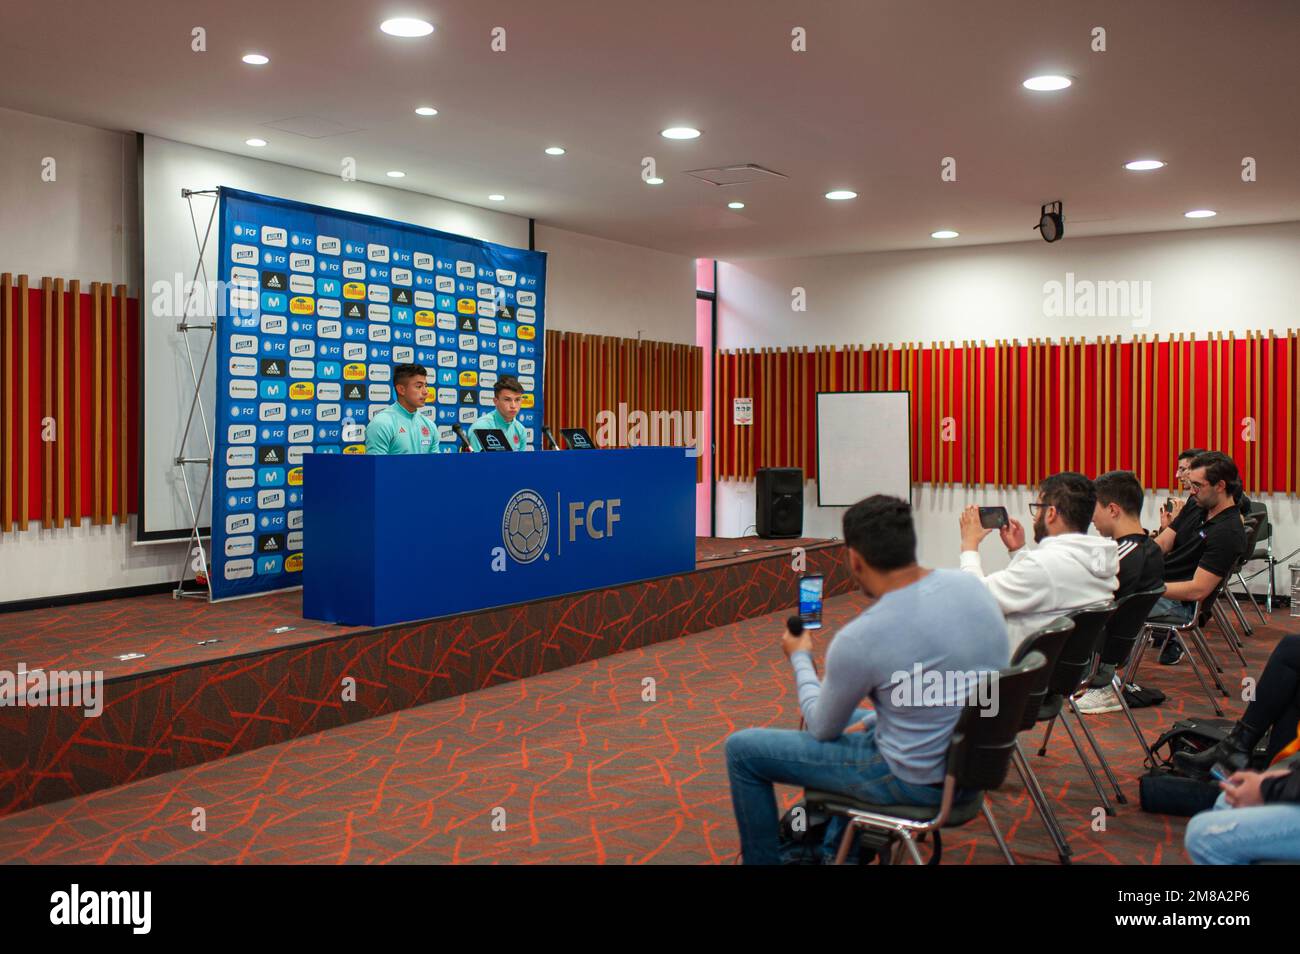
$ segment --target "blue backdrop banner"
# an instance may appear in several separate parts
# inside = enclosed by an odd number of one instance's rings
[[[366,426],[372,415],[396,400],[391,375],[395,364],[419,363],[429,370],[429,398],[423,413],[438,427],[442,453],[457,451],[451,424],[469,425],[492,408],[492,386],[500,375],[518,376],[525,392],[519,417],[534,448],[540,440],[546,253],[516,249],[412,225],[222,187],[220,196],[216,355],[217,361],[210,582],[213,600],[301,585],[303,562],[303,457],[307,454],[364,454]],[[455,500],[429,500],[429,507],[452,507]]]

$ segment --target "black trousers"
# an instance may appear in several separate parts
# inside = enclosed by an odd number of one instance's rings
[[[1255,730],[1269,730],[1267,757],[1270,763],[1278,752],[1295,739],[1300,728],[1300,635],[1287,635],[1280,640],[1267,661],[1256,686],[1256,698],[1247,705],[1242,721]]]

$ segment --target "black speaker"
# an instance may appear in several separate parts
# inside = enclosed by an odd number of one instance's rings
[[[760,538],[799,538],[802,534],[803,492],[803,471],[799,468],[760,468],[756,475],[756,531]]]

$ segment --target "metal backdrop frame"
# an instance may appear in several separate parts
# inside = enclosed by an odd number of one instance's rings
[[[196,246],[197,262],[176,331],[182,335],[193,387],[189,410],[174,465],[180,474],[191,516],[190,533],[172,594],[173,598],[204,597],[211,602],[210,565],[202,540],[200,513],[203,500],[210,498],[214,459],[213,435],[201,398],[201,389],[208,370],[217,332],[217,314],[207,315],[209,279],[205,262],[205,254],[220,202],[220,189],[191,190],[182,188],[181,195],[187,204]],[[202,426],[206,457],[186,456],[197,411]],[[212,196],[214,201],[201,235],[193,201],[196,196]],[[191,305],[200,287],[203,291],[202,317],[208,318],[206,324],[189,321]],[[192,334],[208,333],[201,363],[196,371]],[[193,467],[202,467],[202,485],[196,499],[188,470]],[[187,570],[194,570],[196,581],[202,573],[202,582],[198,588],[185,588]],[[219,302],[221,291],[219,287],[217,293]]]

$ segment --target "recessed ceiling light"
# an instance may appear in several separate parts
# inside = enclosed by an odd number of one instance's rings
[[[545,154],[552,156],[560,156],[565,155],[566,151],[563,147],[557,146],[550,146],[545,149]]]
[[[1132,171],[1149,171],[1159,169],[1167,165],[1164,161],[1153,159],[1140,159],[1125,163],[1125,169]]]
[[[386,173],[387,177],[396,178],[401,178],[405,177],[405,172],[398,170],[391,170]]]
[[[242,59],[244,63],[252,65],[264,65],[269,63],[269,58],[263,54],[257,53],[250,53],[244,55]]]
[[[825,198],[835,201],[841,201],[853,199],[857,197],[857,193],[849,190],[833,190],[825,194]]]
[[[435,116],[439,113],[436,108],[429,106],[423,106],[416,108],[415,113],[421,116]]]
[[[1073,84],[1071,78],[1067,76],[1054,74],[1048,74],[1031,77],[1023,81],[1024,88],[1034,91],[1058,91],[1069,87]]]
[[[663,183],[664,179],[656,176],[645,179],[646,184],[653,185],[659,185]]]
[[[931,237],[935,239],[950,239],[958,237],[959,233],[953,230],[939,230],[931,233]]]
[[[245,141],[247,146],[256,147],[264,147],[267,145],[267,141],[259,138],[250,138]]]
[[[1185,213],[1185,217],[1190,218],[1207,218],[1217,216],[1217,211],[1206,209],[1200,209],[1198,210],[1192,210]]]
[[[393,36],[402,37],[419,37],[426,36],[434,32],[434,26],[426,21],[414,18],[394,18],[382,22],[380,26],[381,31]]]
[[[488,196],[489,201],[500,202],[505,201],[506,196],[499,194],[492,194]]]
[[[665,138],[676,140],[688,140],[698,138],[701,134],[700,130],[690,127],[681,126],[683,127],[670,127],[661,131],[661,135]]]
[[[745,203],[738,201],[733,201],[728,203],[728,208],[730,209],[737,210],[745,208]]]

